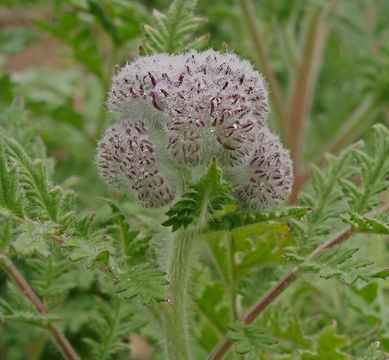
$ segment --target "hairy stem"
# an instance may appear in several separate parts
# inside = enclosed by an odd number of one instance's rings
[[[300,268],[298,265],[294,265],[283,278],[282,278],[258,300],[241,320],[240,323],[247,325],[251,323],[276,299],[297,277]],[[345,228],[329,240],[318,247],[310,254],[307,257],[307,259],[312,259],[324,250],[329,249],[344,242],[352,233],[352,226],[346,226]],[[217,346],[208,358],[208,360],[221,360],[227,353],[233,344],[228,338],[224,338]],[[385,204],[385,205],[366,214],[367,217],[373,216],[380,213],[389,211],[389,204]]]
[[[235,259],[234,260],[235,253],[235,239],[233,233],[234,232],[230,232],[228,239],[228,257],[229,271],[230,277],[228,287],[229,285],[230,305],[231,318],[235,321],[238,319],[237,298],[236,289],[236,282]]]
[[[269,57],[268,56],[263,38],[257,25],[257,21],[255,17],[253,7],[250,0],[239,0],[239,2],[244,20],[248,25],[255,47],[259,62],[260,67],[269,83],[270,89],[270,94],[275,111],[279,120],[282,132],[285,133],[286,129],[284,104],[283,102],[281,90],[274,72],[271,66]]]
[[[183,230],[181,229],[173,236],[169,245],[168,264],[168,272],[167,276],[169,284],[170,303],[161,305],[161,314],[165,344],[166,358],[170,360],[190,360],[191,358],[188,325],[187,307],[188,287],[192,249],[195,231],[191,230]]]
[[[0,251],[0,263],[3,267],[7,273],[12,279],[17,286],[28,299],[34,306],[39,313],[43,314],[47,314],[48,312],[46,308],[39,299],[22,275],[14,265],[12,261],[6,255],[3,251]],[[65,358],[69,360],[78,360],[80,359],[77,354],[60,329],[55,323],[50,323],[47,328],[51,334],[61,351]]]

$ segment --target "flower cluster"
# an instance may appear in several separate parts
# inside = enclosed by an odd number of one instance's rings
[[[178,55],[157,54],[140,58],[125,66],[114,78],[107,106],[118,122],[108,130],[98,145],[97,162],[103,178],[117,189],[130,188],[145,206],[160,206],[172,201],[175,193],[173,174],[178,168],[187,167],[192,169],[208,165],[213,157],[217,158],[229,180],[236,185],[234,194],[243,206],[251,208],[265,207],[282,202],[288,197],[292,183],[292,165],[288,151],[283,148],[277,137],[269,132],[266,121],[269,110],[266,86],[261,75],[253,69],[250,63],[233,54],[222,54],[212,50],[201,52],[192,51]]]

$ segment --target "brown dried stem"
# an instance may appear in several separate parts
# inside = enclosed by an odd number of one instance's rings
[[[274,72],[271,66],[269,57],[267,53],[265,44],[260,31],[257,25],[257,21],[254,14],[252,3],[248,0],[239,0],[239,3],[242,10],[242,13],[248,25],[255,47],[259,62],[259,66],[263,72],[270,86],[270,94],[274,107],[276,113],[280,121],[280,124],[284,133],[286,131],[285,114],[285,108],[280,87]]]
[[[281,279],[253,305],[240,322],[242,324],[247,325],[253,322],[296,278],[300,269],[299,265],[294,265],[282,279]],[[343,230],[338,233],[332,238],[315,249],[312,253],[307,256],[307,259],[312,259],[324,250],[329,249],[340,244],[344,241],[351,235],[353,230],[351,226],[346,226]],[[232,345],[232,343],[226,336],[217,346],[208,358],[208,360],[221,360],[228,351]],[[381,207],[365,215],[368,216],[374,216],[375,214],[389,211],[389,204],[386,204]]]
[[[11,278],[17,286],[28,299],[34,306],[37,311],[41,314],[47,314],[48,310],[42,303],[24,278],[12,262],[3,251],[0,251],[1,262],[0,263]],[[50,323],[47,327],[58,346],[61,350],[65,358],[69,360],[80,360],[77,354],[67,339],[58,326],[54,323]]]

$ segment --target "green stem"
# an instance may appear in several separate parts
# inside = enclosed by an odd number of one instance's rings
[[[50,255],[47,259],[48,264],[46,276],[46,288],[48,289],[52,286],[53,278],[52,259]],[[49,296],[47,296],[47,292],[46,295],[44,297],[44,305],[47,310],[48,308],[49,300]]]
[[[46,345],[46,337],[44,333],[43,332],[36,338],[35,338],[34,342],[31,346],[27,347],[25,356],[27,360],[37,360],[41,359],[41,357]]]
[[[229,284],[230,307],[231,317],[234,321],[238,319],[237,303],[236,284],[235,261],[234,257],[235,253],[235,239],[233,233],[234,232],[230,232],[228,239],[228,259],[230,279]]]
[[[166,358],[170,360],[191,360],[189,341],[187,310],[188,281],[190,270],[190,261],[195,231],[191,230],[179,230],[172,238],[169,245],[168,264],[168,270],[169,292],[171,299],[170,305],[162,304],[161,314],[165,344]]]

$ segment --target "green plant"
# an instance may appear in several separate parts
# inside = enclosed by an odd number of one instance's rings
[[[209,3],[175,0],[165,14],[150,8],[163,2],[87,1],[53,2],[53,21],[38,20],[36,31],[45,31],[65,43],[72,70],[35,70],[0,74],[2,86],[0,128],[0,257],[0,352],[7,359],[57,359],[59,350],[66,359],[138,359],[133,334],[141,335],[153,350],[148,356],[152,360],[223,359],[388,359],[389,347],[388,298],[388,249],[389,131],[382,123],[387,91],[387,57],[384,46],[388,28],[381,16],[388,5],[377,2],[265,1],[254,5],[248,0]],[[354,35],[373,47],[376,57],[360,50],[369,66],[351,65],[341,73],[337,68],[342,59],[335,50]],[[7,31],[2,35],[0,45],[10,56],[40,38],[25,31]],[[264,78],[246,61],[227,51],[202,50],[208,40],[216,50],[224,40],[239,54],[253,57]],[[111,72],[138,44],[140,57],[115,71],[111,85]],[[350,61],[355,54],[353,44],[347,44],[342,55]],[[341,102],[334,93],[333,78],[340,79]],[[240,25],[242,16],[251,34],[252,46]],[[370,33],[355,19],[364,12]],[[209,23],[193,14],[197,4],[199,12],[209,15]],[[362,129],[367,118],[374,118],[379,124]],[[344,146],[360,133],[364,141]],[[108,92],[107,111],[100,105]],[[207,25],[212,37],[201,35]],[[359,77],[350,86],[349,74]],[[266,80],[269,84],[270,108],[267,99]],[[323,149],[342,152],[324,155]],[[97,172],[113,189],[99,181]],[[278,129],[280,140],[269,129]]]

